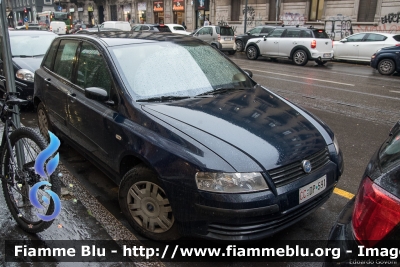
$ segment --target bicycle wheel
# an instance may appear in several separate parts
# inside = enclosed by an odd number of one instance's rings
[[[58,195],[60,194],[61,188],[60,180],[56,174],[52,174],[49,178],[42,177],[35,173],[34,165],[37,157],[40,152],[47,147],[47,143],[43,137],[33,129],[24,127],[16,129],[9,137],[12,148],[11,152],[6,144],[3,149],[1,157],[2,188],[7,205],[13,217],[23,230],[32,233],[37,233],[49,228],[53,221],[44,221],[36,215],[52,215],[55,209],[55,204],[52,197],[45,191],[49,189]],[[36,208],[31,202],[29,198],[29,191],[32,186],[41,181],[47,181],[52,186],[43,185],[38,188],[36,195],[37,199],[42,207],[42,209]],[[23,154],[24,163],[22,169],[18,167],[16,155],[16,144],[19,143]]]

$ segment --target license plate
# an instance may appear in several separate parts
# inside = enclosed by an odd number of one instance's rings
[[[325,58],[330,58],[331,57],[331,53],[324,53],[323,56]]]
[[[233,39],[231,38],[224,38],[225,41],[231,41]]]
[[[304,202],[308,200],[322,192],[326,187],[326,175],[324,175],[324,176],[313,182],[299,189],[299,204]]]

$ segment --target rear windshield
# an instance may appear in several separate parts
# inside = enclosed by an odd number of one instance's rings
[[[397,41],[400,42],[400,35],[396,35],[392,37]]]
[[[175,30],[184,31],[186,30],[181,26],[173,26],[174,31]]]
[[[161,26],[157,26],[153,27],[156,28],[161,32],[171,32],[171,31],[168,26],[163,26],[159,25]]]
[[[328,38],[329,40],[329,37],[325,31],[323,30],[313,30],[315,37],[316,38]]]
[[[234,32],[232,28],[230,27],[217,27],[216,29],[217,33],[221,35],[222,36],[234,36]]]

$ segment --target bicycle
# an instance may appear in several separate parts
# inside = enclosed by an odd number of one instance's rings
[[[37,233],[49,228],[53,221],[42,221],[36,214],[38,213],[48,215],[53,214],[55,205],[53,200],[45,190],[49,189],[59,195],[61,190],[61,184],[57,175],[53,174],[46,178],[36,174],[34,167],[36,158],[40,152],[46,148],[48,143],[44,137],[34,129],[26,127],[16,127],[12,119],[12,115],[17,113],[15,110],[15,106],[27,105],[28,101],[17,98],[15,93],[7,93],[0,113],[0,119],[4,123],[4,127],[0,149],[1,153],[0,163],[3,194],[8,207],[13,217],[21,228],[27,232],[33,233]],[[52,186],[40,186],[37,192],[37,198],[43,209],[36,208],[31,202],[29,198],[29,192],[31,187],[39,181],[48,181]],[[20,152],[18,159],[16,151],[18,148]]]

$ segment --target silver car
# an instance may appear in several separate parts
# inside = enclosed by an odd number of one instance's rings
[[[212,46],[222,51],[227,52],[231,55],[234,55],[236,52],[236,46],[235,39],[236,37],[233,30],[231,26],[217,26],[211,25],[209,26],[205,26],[195,31],[193,34],[194,37],[202,40],[208,43]]]

